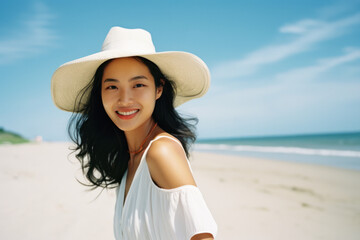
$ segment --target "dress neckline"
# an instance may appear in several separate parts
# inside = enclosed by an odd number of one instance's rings
[[[134,182],[137,178],[138,173],[146,156],[147,152],[151,145],[153,141],[154,141],[162,137],[167,137],[165,136],[156,136],[155,138],[150,141],[148,145],[144,151],[142,155],[138,166],[136,170],[133,178],[129,187],[129,189],[125,197],[125,193],[127,180],[128,168],[126,171],[123,177],[125,179],[121,182],[125,183],[123,184],[122,195],[122,206],[124,209],[128,198],[132,191],[131,192],[132,188]]]
[[[156,137],[150,141],[148,145],[144,151],[142,156],[141,157],[140,162],[136,170],[128,191],[126,196],[125,198],[125,193],[127,178],[128,171],[127,169],[124,175],[120,186],[121,200],[121,204],[122,208],[121,215],[123,215],[124,209],[126,209],[127,204],[128,200],[129,197],[132,192],[133,185],[135,181],[136,179],[137,181],[137,176],[139,173],[144,161],[144,157],[145,158],[150,147],[153,142],[161,138],[167,138],[171,139],[175,141],[181,145],[181,144],[178,140],[173,137],[162,135]]]

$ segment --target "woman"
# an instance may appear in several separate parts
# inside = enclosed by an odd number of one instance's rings
[[[77,147],[77,156],[87,177],[93,187],[117,187],[117,196],[114,220],[115,239],[214,239],[217,227],[195,182],[187,158],[189,154],[189,144],[195,140],[191,124],[179,116],[174,108],[186,101],[204,95],[209,86],[209,74],[206,65],[194,55],[182,52],[169,52],[157,53],[152,43],[150,34],[142,29],[128,29],[113,27],[107,35],[101,52],[67,63],[58,68],[52,78],[52,95],[55,103],[60,109],[76,112],[70,123],[69,131]]]

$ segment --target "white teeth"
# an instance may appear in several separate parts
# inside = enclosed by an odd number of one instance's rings
[[[126,112],[122,112],[116,111],[118,114],[127,116],[128,115],[134,114],[134,113],[138,112],[138,110],[134,110],[132,111]]]

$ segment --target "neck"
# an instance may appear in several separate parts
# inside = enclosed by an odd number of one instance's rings
[[[151,132],[151,130],[155,130],[153,128],[155,124],[154,120],[152,118],[136,129],[131,131],[125,132],[125,134],[127,141],[129,150],[131,154],[130,155],[134,154],[131,152],[138,151],[142,144],[142,149],[143,151],[146,147],[148,143],[152,138],[151,135],[153,135],[154,131]]]

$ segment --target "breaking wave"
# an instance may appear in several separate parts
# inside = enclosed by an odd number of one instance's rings
[[[216,150],[225,151],[248,152],[274,153],[295,154],[305,155],[328,156],[347,157],[351,157],[360,158],[360,151],[341,150],[323,149],[302,148],[298,147],[294,147],[272,146],[261,146],[241,145],[237,145],[215,144],[195,144],[195,150],[210,151]]]

